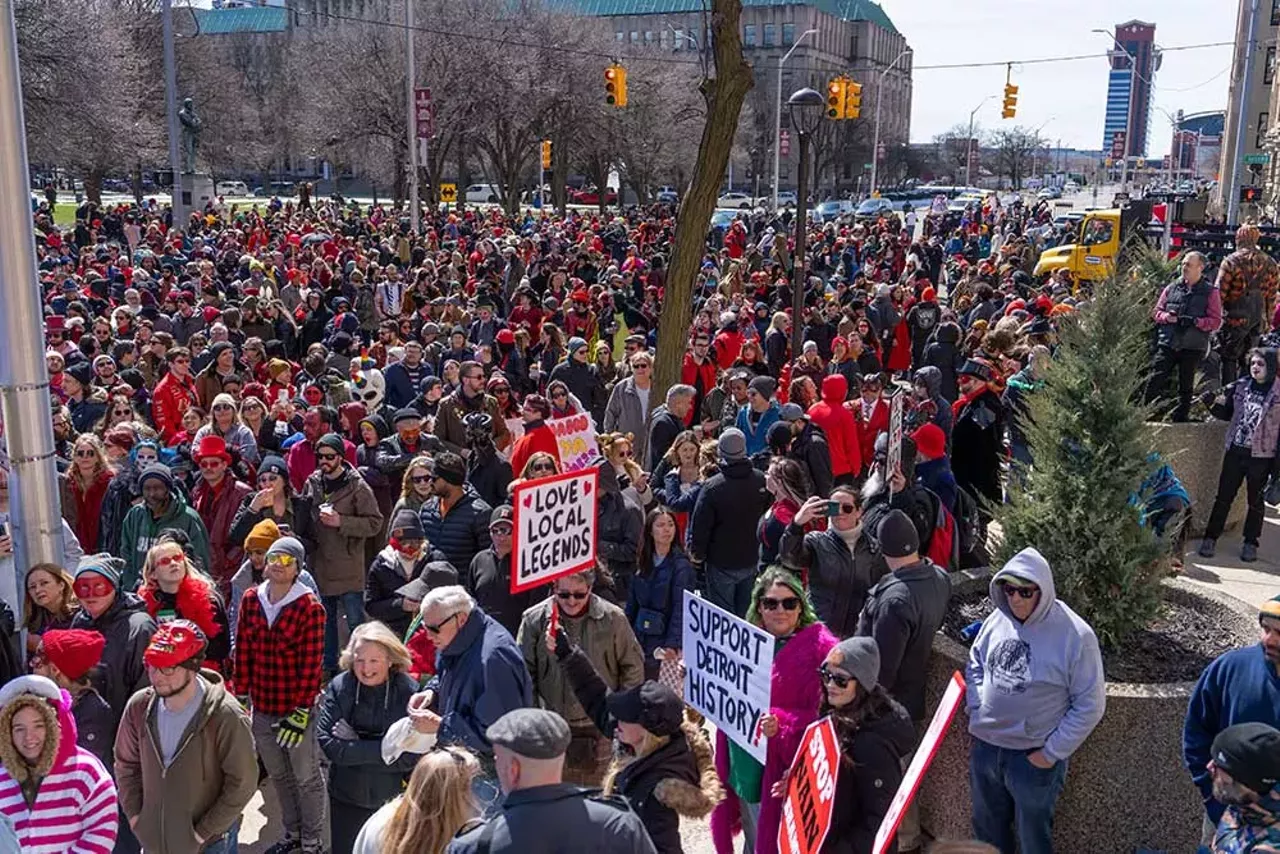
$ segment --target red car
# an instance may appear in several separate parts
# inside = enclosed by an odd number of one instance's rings
[[[571,191],[569,194],[569,201],[574,204],[596,206],[600,205],[599,192],[595,187],[588,187],[580,190]],[[605,205],[613,205],[617,203],[617,191],[610,187],[606,192],[605,199]]]

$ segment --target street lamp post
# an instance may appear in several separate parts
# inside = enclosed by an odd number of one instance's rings
[[[788,98],[788,108],[791,123],[798,133],[799,142],[798,194],[794,238],[792,325],[792,358],[798,357],[802,348],[802,335],[804,300],[807,279],[806,262],[806,238],[807,234],[809,150],[811,137],[816,130],[825,108],[825,100],[822,94],[808,87],[796,91]]]
[[[1121,192],[1127,192],[1128,186],[1128,164],[1132,130],[1133,97],[1138,75],[1138,64],[1136,59],[1118,40],[1114,33],[1107,30],[1094,28],[1091,32],[1105,35],[1111,38],[1115,47],[1127,57],[1130,62],[1130,77],[1126,108],[1125,138],[1122,153]]]
[[[801,45],[805,38],[818,32],[816,29],[809,29],[800,35],[790,49],[778,62],[777,75],[777,99],[775,119],[775,126],[772,145],[774,154],[773,163],[772,206],[775,212],[778,208],[780,160],[781,113],[782,109],[782,77],[784,64]]]
[[[882,95],[886,76],[901,60],[911,52],[911,48],[905,48],[900,53],[880,74],[877,82],[872,151],[872,163],[870,179],[870,195],[874,198],[877,191],[878,158],[879,148]]]
[[[971,111],[969,119],[968,133],[966,139],[965,183],[966,188],[971,186],[971,172],[973,127],[976,114],[985,103],[995,97],[995,95],[988,95]]]

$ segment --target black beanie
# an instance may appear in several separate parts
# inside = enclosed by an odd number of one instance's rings
[[[1236,781],[1265,798],[1280,780],[1280,731],[1264,723],[1251,722],[1234,725],[1222,730],[1213,740],[1211,754],[1214,765],[1231,776]]]
[[[878,526],[877,535],[881,552],[885,557],[896,558],[904,558],[917,553],[919,549],[919,537],[913,521],[902,511],[894,509],[885,516]]]

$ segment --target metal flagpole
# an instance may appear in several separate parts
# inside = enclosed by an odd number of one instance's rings
[[[406,116],[407,136],[410,160],[410,227],[415,234],[419,232],[419,163],[416,133],[414,27],[414,8],[415,0],[406,0],[406,37],[407,41],[406,68],[407,112]]]
[[[0,327],[7,346],[0,348],[0,405],[8,454],[11,535],[15,546],[14,567],[27,567],[43,562],[65,565],[51,414],[49,380],[44,357],[43,321],[31,216],[28,164],[13,2],[3,3],[3,31],[0,35],[0,267],[4,276],[5,311],[0,314]],[[0,592],[21,620],[23,597],[18,591],[16,577],[0,578]],[[84,544],[90,552],[95,544]]]

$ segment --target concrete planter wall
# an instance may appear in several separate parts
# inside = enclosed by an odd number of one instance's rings
[[[1107,709],[1102,721],[1070,761],[1065,789],[1057,805],[1053,847],[1058,854],[1092,854],[1128,852],[1144,848],[1172,852],[1196,851],[1201,833],[1202,802],[1182,763],[1181,740],[1184,717],[1194,682],[1168,684],[1107,683]],[[967,716],[962,706],[923,782],[920,797],[922,827],[936,839],[967,839],[971,837],[971,801],[968,774],[970,740]],[[953,672],[965,669],[969,650],[939,633],[934,643],[928,686],[929,708],[935,707]],[[1168,598],[1186,600],[1207,599],[1226,605],[1240,621],[1236,628],[1244,637],[1256,632],[1256,610],[1242,602],[1178,579],[1168,582]],[[987,587],[987,578],[958,574],[952,582],[956,596]]]
[[[1150,423],[1157,449],[1170,464],[1193,500],[1190,536],[1200,536],[1204,532],[1215,496],[1224,452],[1228,422],[1217,420],[1204,422],[1170,423]],[[1247,505],[1243,488],[1238,493],[1228,516],[1226,530],[1233,530],[1243,522]]]

